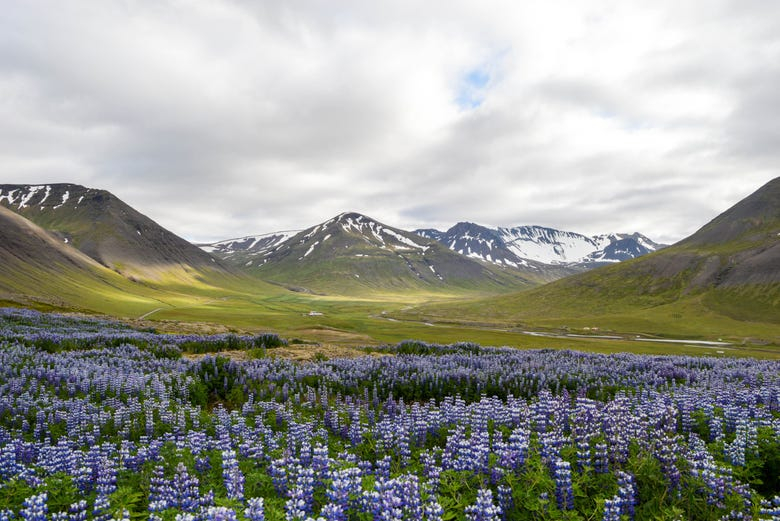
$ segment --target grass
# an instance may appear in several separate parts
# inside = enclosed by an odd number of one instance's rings
[[[175,329],[181,323],[207,323],[228,324],[238,331],[273,331],[285,337],[326,344],[353,347],[395,342],[411,338],[440,343],[471,341],[486,345],[528,348],[576,349],[603,353],[630,352],[645,354],[676,354],[730,356],[753,356],[763,358],[780,358],[780,349],[775,345],[742,344],[742,338],[734,346],[718,348],[681,344],[645,343],[629,339],[637,333],[655,337],[652,317],[643,321],[636,317],[612,317],[611,327],[601,328],[600,333],[619,332],[626,340],[608,340],[596,338],[560,338],[531,336],[522,332],[527,329],[577,333],[586,333],[585,327],[593,327],[594,319],[581,319],[580,323],[561,324],[557,319],[540,319],[531,323],[503,323],[482,314],[480,323],[462,309],[466,301],[451,299],[448,303],[426,304],[425,295],[415,295],[418,306],[410,305],[409,300],[328,298],[319,296],[290,294],[265,298],[227,298],[204,304],[162,310],[154,315],[154,324],[164,324]],[[678,330],[683,338],[713,338],[691,327]],[[420,309],[446,309],[449,316],[436,318],[419,314]],[[463,319],[457,318],[452,310],[459,310]],[[323,315],[308,316],[313,309]],[[674,336],[660,330],[664,337]],[[303,346],[315,352],[317,347]],[[482,308],[476,303],[475,311]]]
[[[591,299],[586,291],[554,291],[536,289],[508,295],[488,296],[483,292],[458,290],[391,289],[353,296],[321,295],[296,292],[252,278],[216,273],[201,274],[196,283],[186,284],[175,276],[155,282],[133,282],[105,269],[96,279],[81,276],[46,278],[40,284],[40,295],[57,294],[57,300],[23,293],[30,281],[20,281],[19,292],[0,295],[0,299],[46,310],[70,310],[111,315],[165,331],[217,331],[275,332],[287,338],[299,338],[309,342],[350,347],[394,343],[408,338],[441,343],[469,341],[487,345],[527,348],[577,349],[604,353],[627,351],[639,353],[711,355],[744,356],[780,358],[780,325],[771,311],[778,297],[776,288],[742,289],[747,295],[727,291],[711,292],[675,300],[662,295],[630,297],[616,294],[614,299]],[[720,338],[735,344],[732,348],[715,350],[693,345],[640,343],[629,339],[637,335],[656,337],[716,340]],[[537,337],[522,333],[527,330],[582,334],[591,332],[594,327],[601,333],[617,333],[627,340]],[[302,346],[303,350],[317,351],[315,346]],[[145,320],[138,318],[151,312]],[[311,310],[321,314],[310,316]]]
[[[591,301],[562,296],[553,303],[542,299],[536,299],[536,291],[526,293],[479,300],[424,305],[404,312],[400,317],[409,320],[456,323],[464,323],[470,320],[478,320],[478,324],[509,328],[539,328],[564,331],[597,328],[601,332],[618,332],[624,334],[638,334],[650,336],[711,340],[723,339],[736,343],[751,342],[780,344],[780,324],[771,321],[768,313],[763,316],[759,310],[753,315],[748,311],[743,311],[743,317],[732,317],[722,311],[721,307],[712,305],[711,299],[723,300],[726,296],[707,293],[690,296],[676,301],[637,305],[627,300],[610,304],[606,309],[591,305]],[[754,316],[759,319],[746,320],[747,316]]]

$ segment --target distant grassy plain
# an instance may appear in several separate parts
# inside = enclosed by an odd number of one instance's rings
[[[766,320],[748,321],[728,309],[728,296],[695,296],[673,302],[648,302],[640,309],[620,304],[600,310],[574,295],[551,302],[533,290],[498,296],[474,291],[460,290],[453,292],[411,290],[403,291],[375,291],[365,295],[321,295],[295,291],[247,277],[241,278],[213,274],[194,284],[184,284],[176,278],[154,282],[131,282],[119,276],[106,278],[109,283],[98,288],[61,288],[69,298],[57,301],[29,298],[22,304],[41,309],[104,314],[163,331],[229,332],[275,332],[287,338],[308,342],[351,347],[393,343],[406,339],[443,343],[470,341],[483,345],[527,348],[576,349],[603,353],[628,352],[647,354],[678,354],[780,358],[780,324]],[[688,344],[638,342],[637,337],[725,341],[734,344],[723,348]],[[595,335],[590,338],[531,336],[528,331],[561,335],[572,334]],[[0,298],[0,304],[19,304],[19,299]],[[596,335],[621,336],[620,340],[595,338]],[[739,309],[745,316],[750,310]]]

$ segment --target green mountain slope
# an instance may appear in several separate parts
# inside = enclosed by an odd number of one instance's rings
[[[161,281],[169,277],[186,281],[196,279],[205,271],[225,271],[224,267],[205,252],[160,226],[107,191],[88,188],[72,184],[30,185],[6,185],[0,185],[0,204],[53,233],[102,265],[123,275],[138,279]]]
[[[64,243],[27,219],[0,206],[0,300],[31,305],[70,309],[111,311],[121,307],[133,312],[160,305],[148,288],[141,287],[102,266],[86,255]]]
[[[488,292],[507,291],[536,285],[543,281],[546,274],[531,268],[525,271],[490,266],[455,253],[436,241],[385,225],[363,215],[355,213],[345,213],[299,233],[266,252],[260,258],[237,257],[239,263],[256,277],[300,291],[335,294],[389,293],[412,291],[436,292],[471,291]]]

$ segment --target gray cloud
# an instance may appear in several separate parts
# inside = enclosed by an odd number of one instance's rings
[[[0,167],[5,182],[75,182],[107,189],[181,236],[200,241],[309,226],[347,209],[360,211],[400,227],[446,227],[461,219],[496,225],[541,224],[583,232],[640,231],[661,242],[679,240],[777,174],[780,108],[776,85],[780,84],[780,7],[763,1],[671,2],[552,1],[538,6],[500,0],[477,4],[470,2],[325,2],[314,0],[283,2],[238,0],[173,2],[11,0],[0,18]]]

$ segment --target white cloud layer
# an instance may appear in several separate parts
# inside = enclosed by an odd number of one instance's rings
[[[497,225],[539,224],[587,233],[641,231],[656,240],[673,243],[780,173],[780,3],[761,0],[521,2],[507,0],[467,1],[181,0],[13,0],[4,3],[0,26],[0,168],[2,181],[24,183],[74,182],[108,190],[178,234],[197,242],[313,225],[345,210],[361,211],[396,227],[446,227],[460,220]]]

